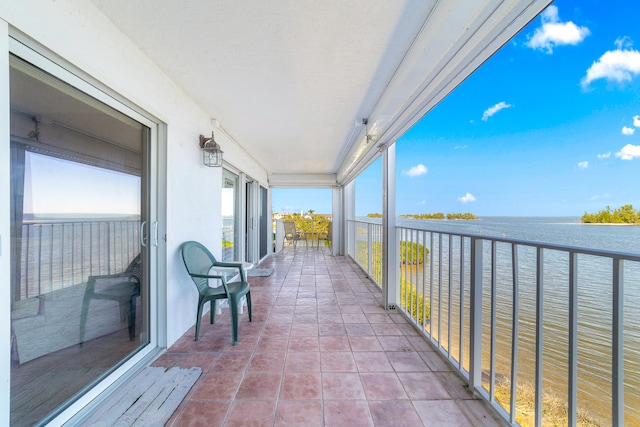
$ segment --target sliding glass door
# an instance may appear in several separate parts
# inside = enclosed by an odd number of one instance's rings
[[[145,125],[17,57],[10,59],[11,129],[11,358],[11,425],[33,425],[51,418],[150,342],[149,232],[148,221],[150,128]]]

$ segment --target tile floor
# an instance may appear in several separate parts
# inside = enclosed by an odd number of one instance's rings
[[[157,366],[202,367],[203,373],[166,426],[432,426],[488,426],[505,425],[484,403],[471,395],[460,378],[406,320],[402,314],[386,312],[380,305],[381,293],[353,261],[346,257],[332,257],[327,248],[308,248],[284,248],[281,253],[266,260],[259,266],[275,268],[271,277],[250,277],[254,321],[249,322],[246,312],[240,317],[239,340],[236,346],[231,345],[230,324],[226,308],[212,326],[208,322],[208,315],[203,318],[200,341],[194,341],[194,327],[153,363]]]

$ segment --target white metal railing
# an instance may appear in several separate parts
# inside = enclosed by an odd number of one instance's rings
[[[581,425],[580,418],[605,425],[636,425],[640,421],[640,315],[636,314],[640,296],[640,255],[504,238],[397,227],[396,243],[399,254],[401,298],[398,307],[469,382],[470,389],[488,401],[511,424],[546,425],[549,410],[547,397],[554,397],[567,414],[563,423],[570,426]],[[382,236],[380,225],[362,221],[350,221],[356,243],[350,254],[375,282],[380,283],[381,250],[376,248]]]
[[[134,257],[140,252],[140,241],[139,237],[140,221],[136,220],[106,221],[87,220],[83,221],[25,221],[22,226],[21,252],[19,269],[14,286],[14,300],[22,300],[35,297],[67,287],[86,282],[88,276],[108,274],[123,271]]]

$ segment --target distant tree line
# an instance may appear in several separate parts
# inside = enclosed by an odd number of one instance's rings
[[[441,212],[435,212],[437,213],[414,214],[410,214],[402,215],[399,217],[406,218],[422,220],[432,220],[434,219],[439,220],[443,219],[452,220],[475,220],[479,218],[476,215],[469,212],[465,213],[456,212],[450,213],[445,214]]]
[[[400,218],[427,220],[474,220],[479,219],[476,215],[468,212],[466,213],[461,213],[457,212],[445,214],[441,212],[435,212],[437,213],[413,214],[409,214],[399,215]],[[369,213],[366,218],[382,218],[382,214],[378,213]]]
[[[603,210],[593,213],[589,213],[585,212],[581,219],[581,223],[595,223],[628,224],[640,224],[640,211],[634,209],[632,205],[628,204],[629,205],[624,205],[619,208],[612,210],[609,205]]]

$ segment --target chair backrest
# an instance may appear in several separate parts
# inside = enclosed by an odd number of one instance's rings
[[[288,222],[284,222],[285,238],[290,239],[295,237],[296,235],[296,229],[295,224],[296,223],[287,221]]]
[[[125,273],[131,273],[138,281],[138,283],[140,283],[142,275],[142,263],[141,254],[138,254],[130,263],[127,267],[125,271]]]
[[[216,262],[215,258],[208,249],[198,242],[192,241],[188,241],[183,244],[181,250],[183,261],[188,272],[200,292],[208,287],[208,278],[194,277],[193,274],[208,274]]]

